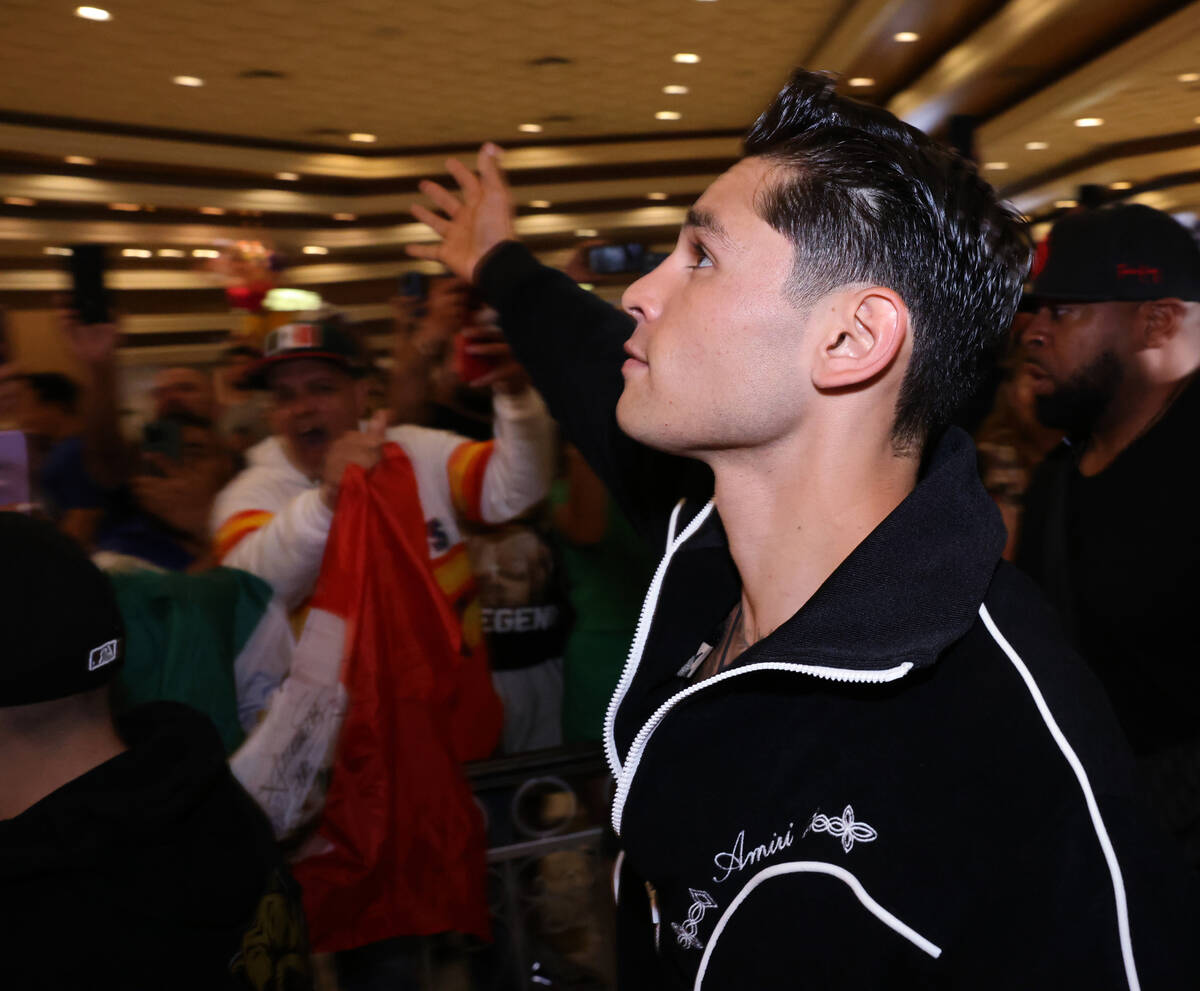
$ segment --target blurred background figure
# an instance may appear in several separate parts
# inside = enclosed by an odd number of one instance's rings
[[[601,741],[605,712],[625,663],[642,604],[643,595],[658,562],[608,494],[602,483],[573,446],[565,447],[565,471],[555,485],[553,495],[555,532],[561,546],[574,622],[565,647],[562,717],[564,739],[570,743]]]
[[[77,544],[45,522],[0,512],[0,616],[14,650],[0,667],[0,924],[5,934],[4,982],[13,988],[91,986],[210,988],[312,988],[306,929],[298,892],[261,812],[230,775],[219,739],[205,718],[180,704],[161,702],[135,709],[114,720],[108,694],[125,652],[123,623],[110,584]],[[63,932],[71,933],[72,952],[62,952]]]
[[[215,373],[215,395],[219,410],[218,424],[220,435],[227,446],[239,455],[243,455],[250,448],[270,435],[267,401],[260,391],[240,388],[241,379],[262,357],[261,350],[248,344],[237,344],[222,351],[222,360]]]
[[[1023,501],[1035,468],[1062,439],[1062,431],[1039,423],[1035,413],[1035,385],[1042,373],[1020,357],[1021,334],[1032,318],[1029,313],[1018,313],[1012,329],[1001,381],[996,391],[992,409],[978,429],[975,438],[980,460],[980,473],[985,486],[1001,510],[1008,534],[1004,558],[1012,561],[1016,552]]]
[[[82,419],[80,415],[81,389],[75,381],[62,373],[40,372],[21,376],[18,380],[21,389],[17,409],[17,426],[25,433],[30,457],[31,490],[34,500],[59,528],[85,545],[89,545],[102,512],[98,507],[98,492],[86,470]]]
[[[1200,516],[1194,509],[1200,474],[1195,442],[1200,430],[1200,249],[1191,235],[1170,216],[1139,204],[1074,213],[1051,229],[1046,260],[1031,290],[1038,309],[1022,335],[1021,359],[1031,367],[1037,417],[1045,427],[1063,431],[1069,439],[1044,462],[1027,493],[1016,562],[1044,588],[1083,655],[1097,672],[1140,762],[1156,806],[1195,866],[1200,866],[1200,674],[1191,619],[1200,578]]]
[[[84,401],[83,463],[93,487],[89,504],[83,507],[94,511],[95,528],[84,543],[105,554],[108,565],[150,566],[175,571],[210,567],[208,521],[214,497],[233,474],[236,463],[223,446],[211,418],[215,409],[211,378],[197,369],[174,368],[165,370],[155,377],[150,396],[153,419],[143,427],[140,441],[129,443],[121,434],[115,361],[119,331],[115,324],[82,324],[68,314],[62,318],[63,332],[91,380]]]

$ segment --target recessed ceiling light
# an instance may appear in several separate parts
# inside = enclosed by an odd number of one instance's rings
[[[147,249],[127,248],[121,251],[122,257],[139,258],[149,258],[153,256],[153,252]]]
[[[1200,125],[1200,116],[1198,116],[1193,119],[1193,123]]]
[[[173,258],[184,258],[186,253],[180,249],[164,248],[157,251],[158,257]]]
[[[1131,181],[1115,181],[1110,184],[1109,189],[1118,191],[1131,189],[1133,185]]]
[[[305,245],[302,249],[302,253],[309,255],[326,255],[329,253],[329,249],[323,246],[313,245]]]
[[[651,192],[647,194],[647,199],[657,201],[662,201],[669,198],[669,194],[665,192]]]
[[[655,117],[659,120],[678,120],[682,118],[682,112],[665,110],[656,112]]]
[[[855,88],[863,88],[873,86],[875,83],[875,79],[870,77],[853,77],[848,80],[848,85]]]
[[[214,259],[220,257],[220,250],[199,248],[192,251],[192,256],[198,258],[205,258]]]
[[[96,160],[90,157],[75,155],[65,156],[64,161],[68,164],[86,166],[90,166],[96,164]]]
[[[1103,126],[1105,119],[1096,117],[1084,117],[1079,118],[1074,121],[1075,126],[1083,128]]]
[[[685,95],[689,93],[689,87],[679,84],[671,84],[663,87],[662,93],[669,95]]]
[[[142,208],[139,204],[129,203],[109,203],[109,208],[116,211],[129,212],[136,212],[141,210]]]
[[[1182,83],[1192,83],[1200,81],[1200,73],[1194,72],[1188,72],[1177,75],[1177,80]]]
[[[673,55],[673,62],[684,64],[695,64],[700,62],[701,58],[698,54],[692,53],[677,53]]]
[[[893,35],[893,40],[900,43],[912,43],[918,41],[920,37],[918,33],[907,31],[902,31]]]
[[[35,205],[35,199],[22,196],[5,196],[3,202],[7,205],[14,206],[29,207]]]
[[[1055,201],[1055,207],[1061,209],[1071,209],[1079,205],[1076,200],[1067,199],[1063,200]]]
[[[105,9],[92,6],[80,6],[75,9],[75,16],[85,19],[99,22],[111,20],[111,13]]]
[[[179,75],[172,78],[173,83],[180,86],[196,88],[204,85],[204,80],[199,77],[187,75]]]
[[[337,212],[332,215],[333,219],[337,221],[353,221],[357,219],[357,215],[350,212]]]
[[[209,206],[198,208],[201,214],[218,216],[219,215],[223,215],[227,212],[224,208]]]
[[[523,123],[518,125],[518,130],[522,132],[531,133],[541,133],[543,130],[543,126],[536,123]]]
[[[529,206],[533,208],[544,209],[551,207],[551,201],[543,199],[537,199],[529,201]]]
[[[275,173],[275,179],[283,181],[297,181],[301,178],[298,173],[285,171]]]
[[[991,170],[996,171],[1007,170],[1009,167],[1009,163],[1004,161],[994,161],[985,163],[983,167],[986,170]]]
[[[353,132],[348,135],[349,140],[360,143],[375,143],[378,137],[374,134],[366,132]]]
[[[43,249],[43,253],[47,255],[68,257],[73,255],[73,250],[67,247],[55,246],[48,246]]]
[[[1045,150],[1049,148],[1049,143],[1042,141],[1030,141],[1025,143],[1025,150],[1036,151]]]
[[[575,236],[582,238],[589,238],[596,237],[598,233],[596,229],[590,228],[580,228],[575,230]]]

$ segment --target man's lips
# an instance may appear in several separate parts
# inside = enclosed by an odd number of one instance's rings
[[[622,366],[622,372],[626,374],[635,370],[648,367],[648,362],[641,352],[632,345],[630,341],[626,341],[624,345],[624,351],[629,356]]]
[[[308,448],[317,448],[325,444],[328,439],[328,433],[324,428],[318,427],[313,427],[296,433],[294,439],[300,446]]]

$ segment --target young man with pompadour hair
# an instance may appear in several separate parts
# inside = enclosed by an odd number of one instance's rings
[[[1023,225],[967,163],[886,112],[837,95],[828,77],[799,71],[746,135],[745,157],[715,181],[692,206],[672,254],[624,293],[624,315],[537,262],[513,238],[512,206],[493,145],[481,149],[478,175],[451,161],[461,198],[430,181],[421,186],[441,212],[414,210],[443,240],[409,250],[476,281],[554,414],[633,519],[667,545],[607,717],[606,750],[617,785],[611,819],[624,848],[616,874],[622,988],[1181,987],[1194,977],[1192,895],[1181,863],[1141,810],[1126,750],[1099,688],[1067,645],[1037,589],[1000,559],[1006,531],[979,479],[971,440],[948,423],[979,380],[983,355],[1009,328],[1032,253]]]

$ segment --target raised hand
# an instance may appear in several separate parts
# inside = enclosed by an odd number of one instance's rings
[[[497,245],[514,237],[512,198],[499,165],[500,147],[488,142],[480,150],[477,160],[478,176],[456,159],[447,160],[447,168],[459,186],[460,197],[431,180],[422,180],[420,187],[442,214],[416,204],[412,209],[414,217],[432,228],[443,240],[436,245],[408,245],[405,250],[412,256],[440,262],[461,278],[473,282],[478,262]]]
[[[498,329],[476,329],[464,332],[464,351],[466,355],[486,363],[489,371],[465,383],[472,388],[492,387],[495,392],[505,394],[519,393],[529,387],[530,381],[526,372],[513,356],[510,346]]]
[[[352,464],[356,464],[370,471],[381,459],[382,446],[386,442],[387,412],[382,410],[372,417],[364,431],[349,431],[333,442],[326,455],[321,492],[321,498],[331,509],[335,507],[342,479],[347,468]]]

